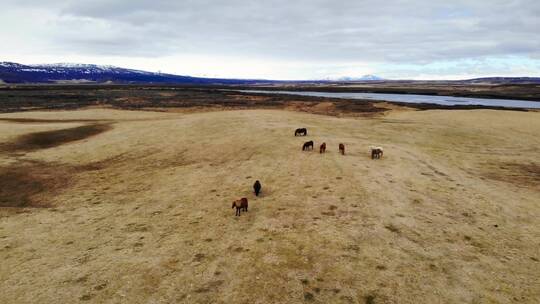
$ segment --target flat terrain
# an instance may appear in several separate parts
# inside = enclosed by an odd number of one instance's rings
[[[178,113],[93,109],[70,111],[32,111],[0,115],[0,303],[485,303],[540,303],[540,113],[484,110],[460,111],[415,111],[398,108],[373,116],[343,118],[280,110],[243,110],[196,113]],[[305,140],[328,143],[327,154],[300,151]],[[231,202],[244,196],[250,200],[249,212],[235,218]],[[370,160],[368,146],[381,145],[386,150],[382,160]],[[251,186],[257,178],[263,185],[262,197],[254,197]],[[293,137],[296,127],[308,127],[309,137]],[[339,155],[336,148],[340,142],[346,143],[346,156]]]
[[[471,97],[519,99],[540,101],[540,84],[479,84],[475,85],[443,82],[406,82],[393,81],[378,83],[349,83],[298,85],[300,84],[265,86],[196,86],[166,85],[14,85],[0,86],[0,113],[47,110],[68,110],[81,109],[93,106],[130,110],[174,111],[181,112],[251,109],[292,109],[309,113],[340,116],[361,116],[378,114],[396,106],[401,106],[426,110],[431,109],[489,109],[485,106],[471,105],[448,106],[432,104],[390,103],[381,101],[272,94],[272,90],[312,91],[331,92],[359,92],[413,94]],[[270,92],[262,94],[233,91],[244,89],[264,89]]]
[[[383,93],[408,94],[437,95],[463,97],[489,98],[510,99],[518,99],[540,101],[540,83],[515,83],[493,82],[488,81],[482,82],[458,81],[367,81],[363,82],[354,82],[307,84],[292,84],[288,85],[278,84],[272,86],[264,85],[258,87],[267,89],[282,90],[317,91],[326,92],[360,92]]]
[[[376,107],[375,102],[366,100],[348,100],[332,98],[323,98],[274,94],[255,94],[238,92],[222,89],[230,87],[192,86],[138,85],[41,85],[34,86],[27,85],[23,86],[14,86],[0,87],[0,113],[43,110],[70,110],[86,108],[90,106],[107,107],[117,109],[188,112],[212,111],[238,109],[292,109],[313,113],[338,115],[347,114],[360,115],[384,112],[386,103],[380,101]]]

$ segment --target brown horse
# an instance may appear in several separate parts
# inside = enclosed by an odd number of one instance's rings
[[[314,142],[312,141],[307,141],[309,142],[305,142],[303,145],[302,150],[305,151],[309,149],[310,147],[312,151],[313,150]]]
[[[381,147],[371,147],[371,158],[374,159],[378,159],[382,158],[383,154],[383,148]]]
[[[235,208],[236,206],[236,211],[235,215],[238,216],[242,215],[241,214],[241,211],[243,211],[247,212],[248,210],[248,202],[247,198],[242,198],[239,200],[237,200],[232,203],[232,208]]]
[[[343,156],[345,153],[345,147],[343,143],[340,143],[339,146],[339,150]]]
[[[323,142],[320,146],[320,153],[322,153],[320,154],[325,153],[326,149],[326,143]]]

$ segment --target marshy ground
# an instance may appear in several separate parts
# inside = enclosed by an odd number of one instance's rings
[[[191,113],[178,113],[93,109],[70,111],[34,111],[0,114],[0,303],[11,303],[226,303],[539,303],[540,297],[538,278],[540,271],[540,113],[484,110],[460,111],[414,111],[397,108],[382,114],[342,118],[281,110],[260,109]],[[327,142],[327,154],[300,151],[303,141]],[[232,201],[244,196],[250,200],[250,211],[235,218]],[[382,160],[370,160],[369,145],[382,145],[386,151]],[[262,196],[254,197],[251,187],[256,178],[263,183]],[[308,127],[308,137],[293,137],[295,128]],[[346,146],[346,156],[339,155],[337,147],[342,141]]]

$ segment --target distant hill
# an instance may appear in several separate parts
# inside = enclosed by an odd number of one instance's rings
[[[478,78],[465,80],[461,81],[464,82],[474,84],[488,83],[499,84],[540,84],[540,77],[487,77],[483,78]]]
[[[25,65],[9,62],[0,62],[0,82],[17,84],[24,83],[112,83],[127,84],[131,83],[180,84],[247,84],[263,82],[269,82],[258,80],[204,78],[157,73],[122,68],[111,66],[103,66],[91,64],[57,64]]]

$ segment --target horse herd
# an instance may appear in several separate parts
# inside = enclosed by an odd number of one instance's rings
[[[247,212],[248,210],[248,199],[244,197],[242,199],[236,200],[232,203],[232,209],[236,208],[235,216],[240,216],[242,211]],[[383,155],[383,148],[371,146],[370,148],[371,154],[371,159],[381,159]],[[302,151],[314,150],[314,143],[312,140],[304,143],[302,147]],[[306,128],[299,128],[295,130],[294,136],[307,136],[308,133]],[[254,192],[257,197],[262,189],[261,183],[257,180],[253,186]],[[321,154],[326,152],[326,143],[324,142],[319,146],[319,151]],[[341,142],[338,147],[339,147],[339,152],[343,155],[345,155],[345,145]]]
[[[383,148],[381,147],[377,147],[371,146],[373,147],[370,147],[371,154],[371,158],[374,159],[378,159],[382,158],[383,154]],[[312,141],[308,141],[304,143],[302,147],[302,151],[314,150],[314,142]],[[300,128],[295,130],[295,136],[306,136],[307,134],[307,129],[305,128]],[[327,147],[325,142],[324,142],[319,146],[319,151],[321,154],[326,152]],[[345,155],[345,146],[342,142],[339,145],[339,152],[343,155]]]

